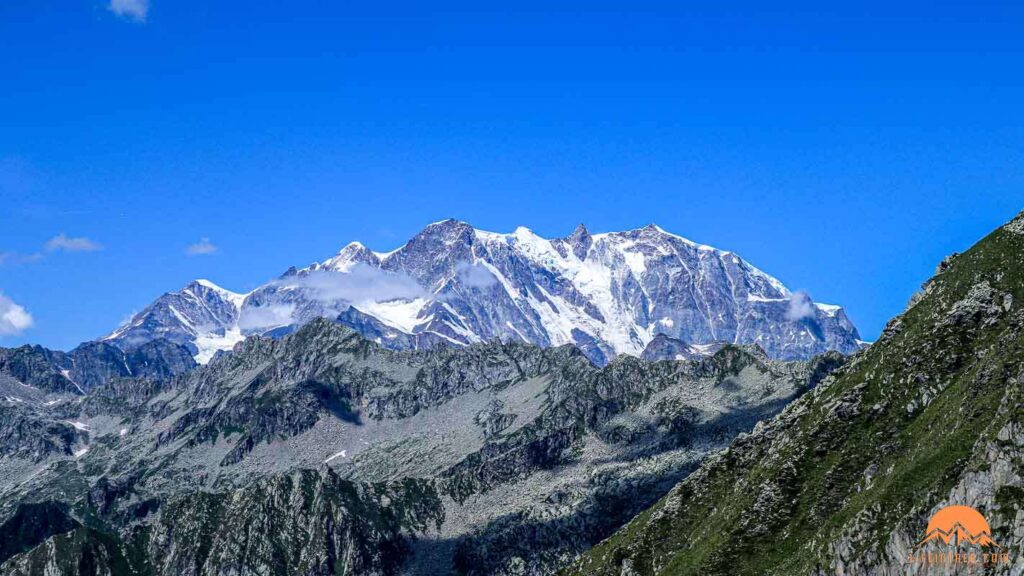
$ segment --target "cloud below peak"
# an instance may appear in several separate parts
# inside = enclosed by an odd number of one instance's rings
[[[33,320],[31,314],[22,307],[9,298],[0,293],[0,336],[6,336],[19,334],[26,329],[32,326]]]
[[[265,304],[258,302],[244,307],[238,322],[243,331],[260,330],[304,322],[312,318],[310,310],[316,310],[315,316],[334,317],[346,310],[349,306],[364,307],[383,302],[398,300],[411,300],[430,297],[430,293],[404,272],[388,272],[359,262],[344,272],[319,270],[283,277],[266,285],[276,291],[300,290],[315,306],[298,308],[294,302],[285,302]]]
[[[404,272],[389,272],[358,262],[346,272],[318,271],[280,281],[280,285],[304,288],[310,291],[315,299],[325,303],[345,302],[355,304],[371,302],[384,302],[397,299],[411,299],[428,297],[429,293]]]
[[[495,277],[491,271],[482,265],[477,265],[466,262],[461,262],[456,266],[457,277],[464,286],[471,288],[485,289],[498,284],[499,280]]]
[[[108,6],[108,10],[116,15],[129,20],[140,23],[144,23],[147,18],[149,6],[148,0],[110,0]]]
[[[813,318],[815,315],[815,305],[807,292],[802,291],[798,291],[791,294],[786,315],[787,319],[791,321],[797,321],[808,318]]]
[[[61,233],[56,236],[45,243],[44,247],[47,251],[52,252],[60,251],[67,252],[88,252],[102,250],[102,245],[86,237],[70,237],[63,233]]]

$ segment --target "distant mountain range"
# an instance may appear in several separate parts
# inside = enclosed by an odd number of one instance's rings
[[[582,224],[566,238],[545,239],[522,227],[509,234],[486,232],[454,219],[431,224],[394,252],[373,252],[355,241],[334,256],[301,269],[292,268],[248,294],[233,293],[207,280],[196,280],[179,291],[165,294],[102,340],[127,351],[161,338],[187,347],[201,364],[252,334],[283,335],[316,318],[327,317],[386,347],[398,350],[428,348],[440,343],[459,346],[496,339],[548,346],[575,344],[598,366],[623,353],[648,358],[687,358],[713,351],[725,343],[759,345],[772,359],[806,359],[829,349],[850,354],[863,346],[857,331],[841,307],[811,302],[804,293],[795,293],[733,253],[693,242],[652,225],[630,231],[592,234]]]

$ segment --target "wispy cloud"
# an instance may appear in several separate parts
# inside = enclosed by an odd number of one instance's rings
[[[791,294],[786,315],[787,319],[791,321],[798,321],[807,318],[811,318],[815,316],[815,306],[811,298],[807,292],[803,291],[798,291]]]
[[[0,266],[21,264],[37,262],[43,258],[43,254],[39,252],[31,253],[33,254],[26,254],[15,252],[4,252],[0,254]]]
[[[102,245],[86,237],[69,237],[64,233],[60,233],[43,244],[42,250],[31,253],[25,253],[13,251],[5,252],[0,252],[0,266],[33,263],[44,259],[45,253],[64,252],[89,252],[103,250]]]
[[[33,325],[33,318],[29,312],[9,298],[0,293],[0,336],[17,335]]]
[[[280,290],[301,290],[305,297],[315,302],[320,309],[319,316],[330,316],[339,314],[352,305],[357,306],[390,301],[431,297],[429,293],[407,274],[388,272],[362,263],[358,263],[346,272],[315,271],[300,275],[282,278],[270,284]],[[301,321],[307,312],[297,309],[294,303],[282,303],[263,306],[247,306],[242,312],[239,322],[243,330],[263,329],[291,324]]]
[[[500,282],[489,269],[482,265],[476,265],[465,262],[461,262],[456,266],[457,276],[462,285],[471,288],[477,288],[482,289],[492,287]]]
[[[351,303],[382,302],[398,299],[411,299],[428,296],[427,292],[407,274],[387,272],[362,263],[358,263],[346,272],[315,271],[300,277],[289,278],[280,282],[284,285],[305,288],[311,292],[314,298],[324,303],[343,302]]]
[[[110,0],[108,10],[121,17],[140,23],[144,23],[147,18],[149,6],[148,0]]]
[[[45,243],[44,248],[50,252],[60,251],[67,252],[88,252],[101,250],[103,247],[98,243],[86,237],[70,237],[63,233],[61,233],[56,236]]]
[[[243,331],[254,330],[259,330],[288,325],[294,323],[295,304],[288,303],[286,304],[273,304],[265,306],[250,306],[243,309],[239,318],[239,326]]]
[[[210,255],[216,253],[219,248],[211,242],[209,238],[203,237],[199,242],[189,245],[186,249],[186,253],[189,255]]]

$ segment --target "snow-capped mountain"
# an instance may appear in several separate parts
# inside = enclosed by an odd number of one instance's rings
[[[373,252],[357,242],[348,245],[333,257],[301,269],[293,269],[247,294],[233,293],[205,280],[197,280],[178,292],[165,294],[105,339],[126,349],[159,337],[191,347],[201,363],[250,334],[284,334],[317,317],[330,317],[389,347],[399,349],[428,347],[441,342],[459,345],[495,339],[524,341],[544,346],[576,344],[595,362],[602,365],[619,353],[639,356],[659,333],[692,346],[726,342],[760,345],[770,357],[784,359],[806,358],[829,349],[849,353],[860,348],[859,334],[840,307],[814,303],[804,294],[790,292],[782,283],[729,252],[692,242],[653,225],[622,232],[591,234],[581,225],[566,238],[545,239],[522,227],[509,234],[486,232],[454,219],[431,224],[400,248],[388,253]]]
[[[224,289],[203,278],[190,283],[178,292],[166,293],[115,331],[103,339],[124,349],[133,349],[148,342],[162,338],[172,342],[186,346],[195,353],[197,362],[207,363],[217,350],[230,350],[234,344],[244,339],[239,326],[239,317],[245,296]]]

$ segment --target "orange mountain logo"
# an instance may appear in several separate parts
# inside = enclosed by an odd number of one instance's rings
[[[1000,547],[992,540],[990,527],[984,517],[972,507],[958,505],[953,505],[941,509],[932,516],[927,527],[925,538],[919,543],[918,547],[932,541],[940,541],[945,544],[951,544],[956,545],[967,544],[985,547]]]
[[[951,505],[938,510],[931,518],[927,526],[924,537],[917,545],[907,561],[911,563],[938,564],[976,564],[987,565],[1009,563],[1009,554],[993,540],[990,527],[984,516],[972,507],[960,505]]]

